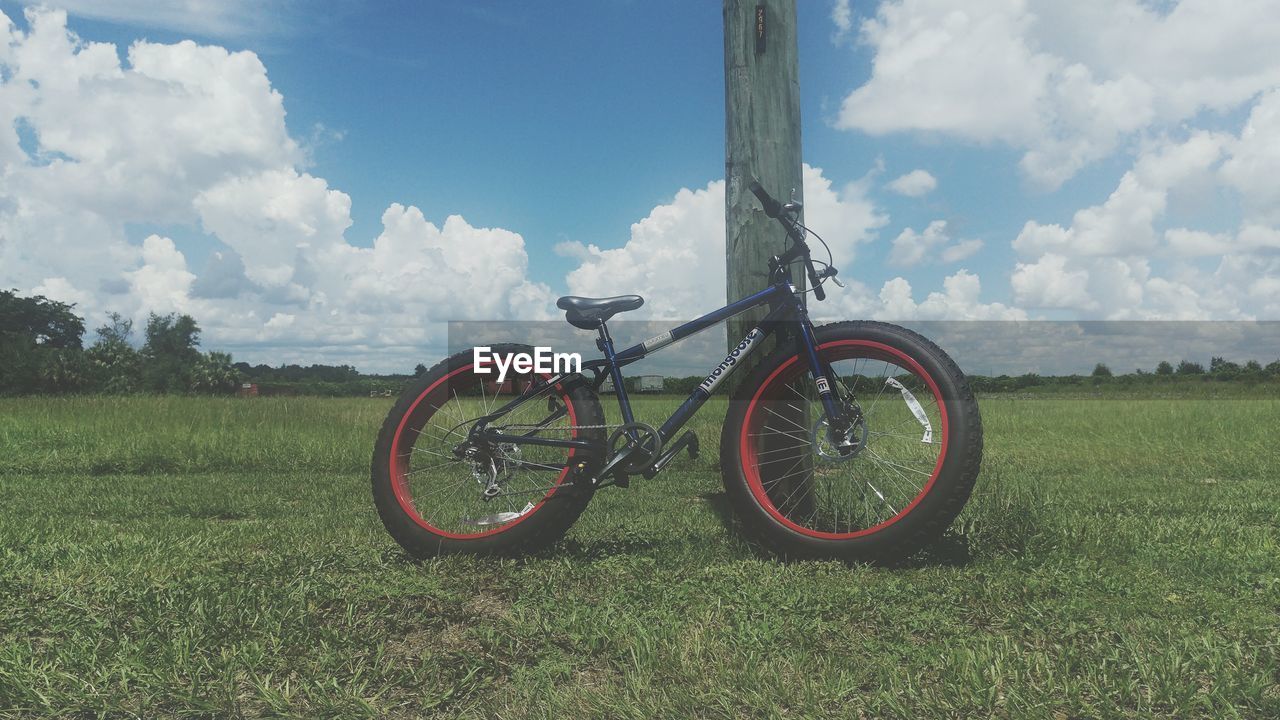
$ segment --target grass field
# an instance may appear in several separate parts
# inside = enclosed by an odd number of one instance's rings
[[[368,485],[369,453],[388,400],[131,398],[0,399],[0,716],[571,717],[1280,717],[1280,502],[1275,399],[990,399],[981,402],[987,433],[986,462],[974,498],[947,538],[904,569],[886,570],[827,563],[784,563],[761,556],[738,538],[727,515],[715,458],[723,404],[708,406],[695,422],[705,452],[655,479],[601,492],[568,537],[547,554],[519,561],[457,558],[411,563],[385,534],[372,508]],[[674,399],[642,399],[641,419],[660,419]]]

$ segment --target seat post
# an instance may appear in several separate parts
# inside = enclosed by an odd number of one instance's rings
[[[634,417],[624,385],[624,379],[620,368],[616,363],[613,342],[605,321],[601,320],[598,326],[599,337],[597,341],[597,346],[605,356],[609,364],[610,375],[614,384],[614,390],[618,400],[624,423],[634,423]]]
[[[613,356],[613,344],[612,339],[608,331],[606,321],[599,321],[597,346],[601,351],[606,353],[607,358],[612,362]]]

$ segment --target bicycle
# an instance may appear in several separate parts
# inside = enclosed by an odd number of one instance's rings
[[[471,352],[458,353],[437,364],[401,395],[380,430],[372,461],[373,494],[380,517],[395,541],[419,559],[447,553],[516,554],[543,549],[564,535],[599,488],[628,485],[632,476],[654,477],[683,450],[696,457],[699,447],[694,433],[676,434],[763,339],[777,334],[776,348],[732,392],[719,446],[722,482],[742,528],[761,545],[784,556],[881,563],[900,561],[943,533],[966,503],[979,471],[982,452],[982,418],[966,378],[945,352],[919,334],[892,324],[862,321],[813,326],[792,280],[791,265],[803,262],[815,300],[825,300],[824,282],[839,283],[827,243],[800,222],[800,203],[781,204],[754,181],[750,186],[766,213],[784,227],[791,247],[769,259],[769,285],[764,290],[626,349],[616,350],[606,323],[616,314],[639,308],[645,301],[635,294],[608,298],[562,297],[556,303],[572,326],[595,331],[602,358],[584,362],[578,373],[520,373],[512,386],[493,386]],[[740,313],[767,304],[768,313],[659,428],[635,420],[623,380],[623,367]],[[612,379],[623,423],[607,425],[597,394],[604,380]],[[828,262],[811,259],[809,234],[827,246]],[[493,353],[530,352],[529,345],[494,345]]]

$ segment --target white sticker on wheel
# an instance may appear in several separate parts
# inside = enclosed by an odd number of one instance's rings
[[[886,383],[899,391],[908,407],[914,416],[923,428],[923,432],[922,443],[931,443],[932,439],[932,430],[930,422],[922,406],[911,392],[901,383],[895,378],[887,378]]]
[[[459,522],[462,524],[474,526],[486,526],[503,524],[517,519],[534,509],[534,505],[531,501],[519,512],[501,512],[491,515],[483,516],[475,518],[462,518]]]

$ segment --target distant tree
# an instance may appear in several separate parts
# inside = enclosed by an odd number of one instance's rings
[[[16,290],[0,291],[0,393],[62,392],[80,389],[85,385],[85,365],[81,352],[84,321],[73,312],[74,305],[51,300],[43,296],[20,297]]]
[[[189,389],[196,392],[211,393],[229,393],[235,390],[240,381],[239,374],[232,364],[231,354],[214,351],[199,356],[198,360],[192,369]]]
[[[1276,360],[1268,364],[1264,369],[1265,373],[1271,376],[1280,376],[1280,360]]]
[[[1113,373],[1107,365],[1103,363],[1097,363],[1091,374],[1095,378],[1108,378],[1113,376]]]
[[[189,315],[168,314],[163,316],[151,312],[145,332],[146,340],[141,352],[143,361],[142,378],[142,388],[151,392],[164,393],[185,392],[192,387],[196,368],[202,359],[198,347],[200,330],[195,320]]]
[[[1013,379],[1013,388],[1019,390],[1044,384],[1044,379],[1036,373],[1032,372],[1017,377]]]
[[[1228,361],[1219,356],[1211,357],[1210,367],[1209,372],[1214,375],[1225,376],[1232,376],[1238,374],[1241,369],[1239,365],[1233,362]]]
[[[1167,361],[1162,361],[1156,366],[1155,374],[1160,375],[1172,375],[1174,372],[1174,367]]]
[[[1256,360],[1250,360],[1246,362],[1244,369],[1248,372],[1258,374],[1263,371],[1261,364]]]
[[[1204,374],[1204,369],[1202,365],[1186,360],[1182,360],[1178,366],[1176,372],[1180,375],[1199,375]]]
[[[421,377],[427,373],[428,369],[424,364],[419,363],[415,366],[414,373],[414,377]]]
[[[138,389],[141,381],[142,358],[131,342],[133,322],[114,312],[108,316],[109,322],[96,330],[99,339],[85,352],[92,384],[97,391],[115,394],[134,392]]]
[[[0,291],[0,334],[12,333],[27,337],[40,347],[66,349],[81,349],[84,330],[84,321],[73,312],[74,305],[55,301],[39,295],[26,298],[19,297],[16,290]]]

